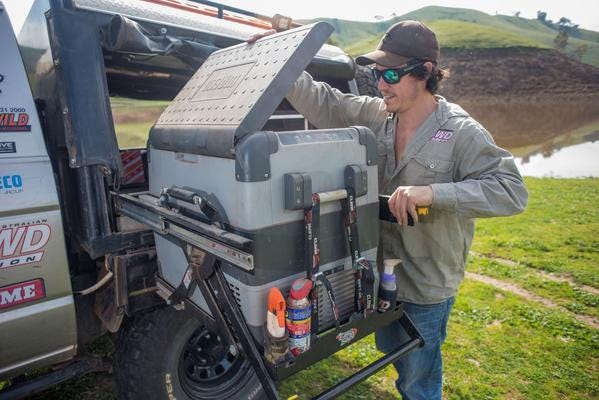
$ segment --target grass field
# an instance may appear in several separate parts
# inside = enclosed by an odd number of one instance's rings
[[[479,253],[517,261],[523,266],[529,267],[533,270],[540,270],[570,276],[576,284],[592,286],[599,289],[599,209],[598,205],[599,195],[599,179],[529,179],[527,182],[531,195],[526,213],[510,218],[478,220],[476,239],[471,250]]]
[[[120,148],[145,147],[150,130],[162,112],[170,102],[166,101],[138,100],[120,97],[111,97],[111,104],[118,143]]]
[[[467,267],[467,272],[494,278],[530,293],[531,297],[466,278],[460,288],[450,321],[447,340],[444,346],[445,378],[443,389],[445,399],[556,399],[599,399],[599,329],[579,320],[581,316],[590,319],[599,317],[599,207],[599,179],[530,179],[526,180],[530,193],[530,202],[527,210],[520,216],[479,220],[471,257]],[[281,388],[282,399],[297,393],[300,399],[307,399],[380,356],[371,336],[284,382]],[[45,392],[35,399],[116,399],[110,374],[95,374],[78,379]],[[344,400],[399,399],[393,385],[397,375],[390,366],[339,398]],[[112,348],[112,337],[106,335],[96,347],[105,352]],[[557,306],[548,306],[538,300],[543,298]]]
[[[477,255],[470,258],[467,270],[513,284],[560,306],[551,308],[493,286],[466,279],[461,286],[450,321],[448,337],[443,349],[445,366],[444,399],[599,399],[599,331],[577,320],[577,316],[599,317],[599,207],[599,179],[530,179],[526,181],[530,192],[529,208],[520,216],[478,220],[473,249]],[[368,337],[363,343],[345,351],[332,360],[303,372],[283,385],[283,392],[289,394],[300,392],[307,398],[338,379],[346,369],[364,366],[378,355],[372,339]],[[397,374],[389,367],[345,395],[341,399],[399,399],[392,384]],[[305,382],[312,382],[307,390]]]

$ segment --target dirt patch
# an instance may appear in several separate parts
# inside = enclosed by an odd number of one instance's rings
[[[567,283],[571,286],[591,294],[599,296],[599,289],[590,286],[584,285],[578,285],[574,282],[572,276],[565,274],[556,274],[543,271],[536,271],[544,278],[551,281],[561,283]]]
[[[558,309],[563,312],[571,315],[579,321],[595,329],[599,330],[599,319],[592,317],[583,315],[575,314],[551,301],[543,297],[526,290],[514,284],[509,283],[483,275],[469,272],[466,272],[466,277],[472,280],[490,285],[498,289],[506,291],[517,295],[527,300],[539,303],[548,308]]]
[[[498,262],[505,265],[512,266],[520,266],[520,263],[519,263],[515,261],[498,257],[493,256],[491,255],[483,254],[472,251],[470,251],[470,255],[477,257],[481,257]]]
[[[526,96],[536,98],[543,96],[568,95],[578,96],[585,95],[595,96],[599,94],[599,68],[580,62],[557,51],[549,49],[521,48],[511,48],[485,49],[443,49],[442,54],[441,65],[449,67],[451,75],[444,86],[443,93],[452,98],[461,98],[475,96],[497,96],[505,98]]]
[[[530,272],[537,274],[543,278],[555,282],[562,283],[566,283],[573,287],[591,294],[595,295],[599,295],[599,289],[590,286],[584,285],[580,285],[576,283],[571,275],[565,274],[556,274],[536,269],[531,269]],[[481,254],[476,252],[471,251],[470,254],[477,257],[481,257],[509,266],[521,266],[521,264],[515,261],[494,256],[485,254]]]

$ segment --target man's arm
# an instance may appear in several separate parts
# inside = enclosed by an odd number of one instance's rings
[[[526,206],[528,198],[528,193],[521,176],[515,164],[513,156],[507,151],[495,145],[492,138],[482,127],[472,120],[466,120],[463,125],[455,153],[456,171],[455,182],[430,184],[433,193],[432,202],[433,209],[438,209],[452,211],[467,217],[487,217],[512,215],[523,211]]]
[[[344,127],[355,125],[366,126],[375,132],[380,131],[385,120],[386,108],[382,99],[343,93],[324,82],[317,82],[305,71],[298,79],[286,97],[295,109],[307,118],[309,122],[320,129]]]
[[[384,119],[379,116],[385,115],[386,108],[383,99],[365,96],[357,96],[353,94],[345,94],[325,83],[315,81],[307,72],[303,72],[287,95],[287,99],[298,112],[305,116],[307,120],[319,129],[347,127],[352,125],[367,126],[376,134],[383,127]],[[252,35],[246,42],[252,44],[258,40],[276,33],[276,29],[272,29]]]

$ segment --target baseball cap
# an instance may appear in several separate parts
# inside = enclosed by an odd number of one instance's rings
[[[387,67],[402,65],[415,58],[425,60],[437,62],[440,56],[439,45],[435,34],[431,29],[421,22],[410,20],[404,20],[393,25],[388,29],[378,45],[376,50],[360,56],[356,58],[356,63],[360,65],[378,64]]]

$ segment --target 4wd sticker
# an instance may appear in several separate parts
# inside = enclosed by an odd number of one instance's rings
[[[0,154],[16,153],[16,143],[14,142],[0,142]]]
[[[0,107],[0,132],[31,132],[31,126],[29,123],[30,119],[29,115],[23,107]]]
[[[2,309],[37,300],[45,297],[45,290],[44,281],[40,278],[7,286],[0,287],[0,309]]]
[[[23,226],[17,224],[2,227],[0,231],[0,269],[30,264],[40,262],[44,255],[44,249],[51,237],[51,227],[45,223],[36,223]]]

